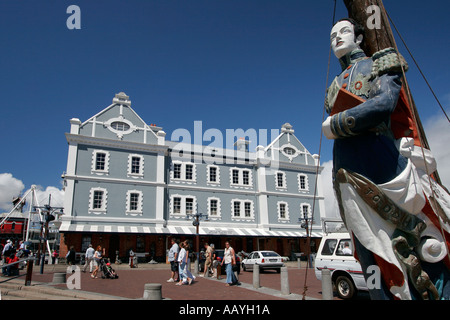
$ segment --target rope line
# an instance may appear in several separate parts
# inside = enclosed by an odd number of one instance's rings
[[[306,300],[306,293],[308,289],[307,282],[308,272],[311,252],[310,251],[310,245],[312,229],[313,222],[306,226],[307,230],[307,246],[309,246],[307,249],[309,253],[307,257],[307,265],[305,273],[304,282],[303,287],[302,300]],[[322,140],[323,136],[322,133],[322,129],[320,129],[320,136],[318,156],[316,167],[315,181],[313,202],[312,211],[312,217],[314,217],[315,208],[317,193],[317,186],[321,155]],[[325,117],[325,112],[326,108],[325,104],[327,93],[328,84],[329,78],[329,73],[331,57],[331,44],[329,50],[327,70],[326,80],[325,87],[325,96],[322,117],[322,124]],[[335,23],[336,5],[336,0],[334,0],[334,5],[332,21],[332,27]]]

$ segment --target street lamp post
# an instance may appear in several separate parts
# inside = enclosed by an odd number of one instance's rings
[[[206,214],[201,213],[197,213],[195,214],[187,214],[186,218],[189,219],[189,218],[193,218],[194,220],[192,224],[196,227],[196,259],[194,273],[198,275],[199,273],[199,254],[200,250],[199,235],[199,231],[200,219],[204,218],[205,221],[209,220],[208,219],[208,215]]]
[[[43,214],[43,221],[41,221],[41,226],[39,244],[37,256],[37,260],[38,264],[40,259],[40,274],[43,274],[45,261],[45,249],[47,245],[48,234],[49,228],[49,223],[55,220],[55,214],[63,214],[63,207],[53,207],[49,204],[42,206],[35,206],[34,209],[41,209],[41,214]],[[49,202],[50,204],[50,197]],[[56,211],[59,210],[59,212]]]
[[[310,243],[309,227],[309,223],[314,223],[313,222],[311,217],[311,220],[308,216],[308,215],[305,211],[303,214],[303,218],[300,217],[298,220],[298,223],[300,223],[301,228],[305,229],[307,238],[306,248],[307,264],[309,268],[312,268],[311,252]]]

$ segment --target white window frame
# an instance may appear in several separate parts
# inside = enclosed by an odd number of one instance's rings
[[[308,176],[306,174],[300,173],[297,175],[298,179],[298,188],[299,192],[308,192],[309,190],[309,185]],[[304,177],[305,188],[302,188],[301,185],[301,177]]]
[[[129,177],[138,178],[143,178],[144,174],[144,157],[143,155],[135,154],[129,154],[128,159],[128,173],[127,173]],[[134,173],[132,172],[133,164],[133,158],[139,158],[139,173]]]
[[[207,200],[208,220],[221,220],[221,202],[220,198],[214,197],[208,197]],[[211,210],[211,200],[216,200],[217,202],[217,213],[216,215],[212,215]]]
[[[171,181],[175,182],[176,183],[185,183],[189,184],[196,183],[197,177],[196,170],[197,172],[196,165],[196,164],[192,162],[185,162],[177,160],[172,160],[170,175]],[[192,179],[186,179],[186,165],[192,165]],[[174,175],[174,170],[175,164],[179,164],[181,165],[180,172],[180,178],[175,178]]]
[[[92,154],[91,171],[92,174],[103,175],[108,175],[109,173],[109,169],[110,155],[109,151],[101,150],[93,150]],[[102,170],[96,169],[97,161],[97,154],[99,154],[100,153],[104,153],[105,155],[105,160],[104,169]]]
[[[231,199],[231,219],[234,221],[254,221],[255,219],[254,208],[254,204],[253,200],[247,199]],[[245,216],[245,203],[250,203],[250,216],[248,217]],[[234,207],[235,202],[238,202],[240,207],[239,214],[238,216],[235,216],[235,212]]]
[[[308,207],[307,217],[310,224],[311,223],[312,223],[313,216],[312,215],[312,208],[310,204],[308,203],[301,203],[300,206],[300,219],[304,219],[304,213],[303,209],[304,207]]]
[[[107,210],[107,204],[108,194],[107,189],[99,187],[95,187],[90,189],[89,202],[89,206],[88,213],[99,214],[106,214]],[[94,195],[96,191],[100,191],[103,192],[101,208],[94,208]]]
[[[284,201],[278,201],[277,204],[278,222],[283,222],[285,223],[290,221],[289,210],[289,206],[288,202]],[[281,205],[284,204],[285,206],[285,216],[284,219],[281,215]]]
[[[207,179],[207,183],[208,185],[219,186],[220,184],[220,167],[216,165],[207,165],[206,170]],[[215,167],[216,171],[216,181],[211,181],[210,169]]]
[[[128,190],[126,196],[126,215],[138,216],[139,215],[141,216],[143,213],[143,192],[139,190]],[[137,194],[139,195],[137,207],[137,210],[132,210],[130,209],[131,201],[131,194]]]
[[[248,189],[252,189],[253,187],[253,173],[251,169],[243,168],[232,167],[229,172],[230,176],[230,185],[231,187]],[[238,171],[238,183],[234,183],[233,178],[233,172],[234,170]],[[249,175],[248,180],[249,184],[244,184],[244,171],[248,171]]]
[[[192,214],[196,214],[197,212],[197,199],[196,197],[191,195],[186,195],[174,194],[170,196],[170,206],[169,204],[170,210],[170,217],[177,218],[184,218],[187,216],[186,207],[186,199],[188,198],[192,198],[193,200],[193,210]],[[175,213],[174,210],[174,198],[181,198],[180,209],[180,213]]]
[[[275,187],[277,190],[286,191],[287,189],[286,173],[282,171],[276,171],[274,175],[275,179]],[[278,183],[278,175],[281,174],[282,174],[282,186],[279,186]]]

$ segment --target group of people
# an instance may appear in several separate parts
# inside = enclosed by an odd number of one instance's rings
[[[214,248],[214,244],[209,245],[208,243],[204,243],[205,253],[204,273],[200,277],[204,277],[211,272],[215,278],[219,279],[221,267],[225,265],[226,275],[226,286],[236,285],[240,284],[234,270],[237,269],[235,252],[228,241],[225,244],[224,256],[221,258],[216,255]],[[196,279],[189,270],[190,260],[189,254],[191,247],[190,243],[186,240],[178,245],[177,239],[172,238],[171,243],[171,247],[168,254],[168,260],[171,265],[171,277],[166,282],[176,282],[176,285],[190,284]]]
[[[87,268],[89,267],[90,272],[93,279],[98,278],[98,273],[100,269],[100,262],[102,258],[105,254],[105,249],[98,245],[96,249],[93,248],[92,244],[89,244],[89,246],[86,251],[85,254],[85,264],[82,270],[82,272],[86,272]]]
[[[191,247],[190,243],[186,240],[178,245],[177,241],[173,237],[171,241],[172,245],[170,249],[168,258],[171,265],[171,269],[172,277],[166,282],[176,282],[176,285],[181,285],[186,284],[190,285],[197,278],[189,271],[190,261],[190,255]]]
[[[3,265],[7,266],[2,268],[2,274],[5,276],[14,276],[19,274],[19,263],[14,263],[19,261],[20,258],[25,258],[29,256],[31,252],[25,245],[26,244],[22,241],[19,242],[19,246],[20,247],[16,248],[12,240],[8,240],[2,250],[2,259]]]

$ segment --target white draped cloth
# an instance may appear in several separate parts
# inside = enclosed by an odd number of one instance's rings
[[[450,196],[445,190],[428,177],[427,170],[430,174],[436,170],[436,162],[430,151],[414,145],[413,138],[403,138],[398,141],[399,152],[409,160],[407,166],[400,175],[388,182],[377,186],[401,208],[410,213],[416,215],[426,223],[427,227],[421,235],[421,241],[416,250],[421,259],[433,263],[448,257],[448,250],[442,230],[450,233],[450,227],[448,223],[450,216]],[[393,286],[389,288],[392,294],[401,299],[412,299],[408,286],[406,270],[396,256],[392,247],[391,237],[396,227],[390,222],[385,220],[366,203],[349,183],[343,183],[339,185],[344,209],[346,225],[350,232],[360,241],[363,246],[402,272],[405,280],[402,286]],[[438,201],[446,216],[447,221],[439,217],[440,226],[436,227],[422,211],[426,203],[427,198],[432,195]]]

